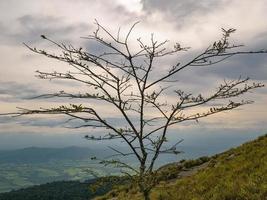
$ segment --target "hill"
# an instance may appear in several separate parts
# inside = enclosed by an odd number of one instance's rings
[[[193,160],[183,160],[179,162],[166,165],[158,169],[158,184],[150,195],[152,200],[267,200],[267,134],[251,142],[248,142],[236,148],[231,149],[223,153],[215,155],[211,157],[203,157]],[[92,180],[86,182],[72,181],[63,181],[50,183],[0,194],[0,200],[67,200],[87,200],[91,199],[100,200],[125,200],[129,199],[134,200],[142,200],[136,188],[130,187],[118,178],[117,184],[111,185],[116,182],[107,177],[103,182],[105,184],[98,187],[98,181]],[[96,188],[96,193],[89,189]],[[105,195],[101,196],[96,197],[96,195]]]
[[[156,200],[239,200],[267,200],[267,134],[254,141],[246,143],[236,148],[231,149],[225,152],[209,158],[202,158],[195,160],[183,161],[179,163],[170,164],[160,169],[159,183],[152,192],[151,199]],[[98,200],[105,200],[109,199],[118,200],[126,200],[124,199],[138,200],[142,199],[135,188],[120,186],[103,197],[95,198]]]
[[[88,158],[93,155],[94,151],[88,148],[87,148],[71,146],[72,147],[60,148],[47,148],[31,147],[22,149],[5,151],[0,151],[0,163],[26,164],[39,163],[49,162],[55,160],[77,160],[84,159]]]

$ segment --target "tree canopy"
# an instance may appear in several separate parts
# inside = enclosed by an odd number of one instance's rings
[[[214,42],[197,55],[193,56],[189,61],[177,60],[166,72],[160,71],[156,76],[151,74],[155,69],[159,60],[169,56],[175,57],[179,53],[188,51],[190,47],[184,47],[177,43],[169,50],[168,45],[169,40],[161,41],[155,40],[153,33],[148,43],[140,38],[136,39],[139,49],[130,46],[131,34],[138,22],[133,25],[126,34],[122,36],[119,30],[115,35],[106,28],[96,21],[96,31],[83,39],[96,42],[104,51],[100,53],[92,52],[88,49],[77,48],[70,44],[59,43],[42,34],[42,39],[56,46],[62,52],[57,54],[46,50],[36,48],[25,44],[32,52],[66,63],[72,67],[73,71],[57,71],[49,72],[37,71],[37,78],[52,80],[67,80],[81,83],[87,86],[88,92],[71,93],[64,91],[38,96],[38,98],[69,98],[86,100],[83,104],[76,104],[62,105],[58,107],[34,109],[21,108],[15,115],[49,114],[62,114],[76,120],[81,120],[83,124],[75,128],[90,127],[99,128],[106,132],[105,136],[91,133],[84,137],[89,140],[106,140],[119,139],[127,143],[130,152],[122,152],[113,147],[109,147],[115,154],[110,159],[100,160],[100,163],[121,168],[123,172],[136,181],[145,199],[149,199],[149,193],[155,184],[154,175],[154,165],[160,153],[170,153],[179,154],[177,147],[183,140],[176,141],[168,148],[163,147],[167,142],[169,128],[177,124],[188,121],[196,121],[214,114],[234,109],[253,102],[249,100],[241,100],[234,98],[250,91],[265,86],[260,83],[249,83],[249,78],[239,78],[235,80],[225,81],[220,84],[210,96],[187,93],[180,89],[175,78],[177,74],[189,68],[199,68],[217,64],[235,55],[241,55],[267,53],[267,50],[253,51],[240,51],[241,45],[236,45],[229,42],[230,35],[235,32],[235,29],[222,29],[222,38]],[[95,108],[87,104],[87,99],[107,104],[119,113],[123,125],[118,125],[102,116]],[[134,155],[139,163],[139,168],[132,167],[118,158],[124,156]],[[174,98],[168,99],[166,98],[170,93]]]

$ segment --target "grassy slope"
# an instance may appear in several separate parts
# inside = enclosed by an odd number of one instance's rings
[[[154,200],[267,200],[267,134],[254,141],[246,143],[237,148],[231,149],[226,152],[212,157],[209,162],[207,167],[190,176],[182,178],[162,181],[152,192],[151,197]],[[118,191],[113,191],[103,198],[98,199],[111,199],[112,196],[117,196],[112,199],[122,199],[141,200],[140,195],[134,190],[127,193],[122,189]],[[171,174],[173,179],[174,167],[169,166],[172,170]],[[177,168],[177,175],[180,171],[180,168]]]

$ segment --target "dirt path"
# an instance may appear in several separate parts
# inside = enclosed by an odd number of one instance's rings
[[[177,179],[184,178],[182,177],[187,177],[191,176],[195,174],[199,171],[206,168],[208,166],[209,162],[209,161],[206,162],[200,165],[187,169],[185,169],[180,172],[179,171],[178,177],[167,181],[166,182],[171,185],[176,183]]]
[[[179,174],[179,176],[180,178],[185,177],[191,176],[197,173],[198,171],[203,169],[207,167],[209,163],[210,162],[206,162],[202,164],[201,165],[193,167],[189,169],[181,171]]]

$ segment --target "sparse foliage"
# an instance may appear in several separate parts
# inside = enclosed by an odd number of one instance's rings
[[[139,45],[139,49],[132,49],[129,40],[132,32],[137,23],[132,26],[126,35],[122,37],[119,32],[114,35],[104,27],[96,21],[97,30],[83,39],[96,42],[107,50],[99,54],[69,45],[58,43],[42,34],[41,38],[55,45],[62,53],[58,54],[26,45],[33,52],[66,63],[72,67],[74,71],[56,72],[47,72],[37,71],[37,77],[41,79],[61,79],[75,81],[88,86],[88,93],[70,93],[63,91],[52,94],[41,95],[37,98],[65,98],[94,100],[108,104],[118,111],[125,124],[119,127],[99,114],[94,107],[90,107],[86,103],[78,105],[73,104],[50,108],[44,108],[33,110],[21,108],[17,115],[45,114],[63,114],[75,119],[81,120],[85,123],[79,127],[96,127],[110,130],[107,134],[101,136],[90,134],[85,137],[89,140],[103,140],[120,139],[127,143],[130,151],[125,153],[110,147],[117,156],[135,155],[139,163],[139,170],[116,158],[101,160],[102,164],[120,167],[124,173],[133,178],[137,183],[146,200],[149,199],[149,193],[156,183],[154,176],[154,165],[160,153],[169,153],[180,154],[176,147],[182,140],[167,148],[162,148],[167,141],[168,128],[177,124],[187,121],[197,121],[202,118],[218,113],[234,109],[243,105],[252,103],[252,101],[242,100],[238,102],[231,99],[257,88],[264,86],[260,83],[248,83],[249,78],[225,81],[209,97],[202,94],[190,94],[178,88],[173,90],[165,85],[173,86],[175,83],[174,76],[191,67],[202,67],[217,64],[232,56],[239,54],[253,54],[266,53],[266,51],[237,51],[242,45],[234,45],[229,42],[229,37],[236,29],[222,29],[223,35],[221,39],[215,42],[198,55],[194,57],[188,62],[177,61],[166,73],[159,76],[152,76],[151,72],[155,69],[155,62],[167,56],[174,56],[178,53],[188,51],[189,47],[183,47],[177,42],[170,51],[166,46],[168,41],[159,42],[155,40],[152,33],[149,45],[140,38],[136,41]],[[171,102],[163,97],[172,91],[176,96],[176,102]],[[219,106],[208,107],[213,101],[220,101]],[[208,108],[200,112],[192,108]],[[152,111],[159,113],[154,116],[151,115]],[[187,112],[190,108],[191,112]]]

